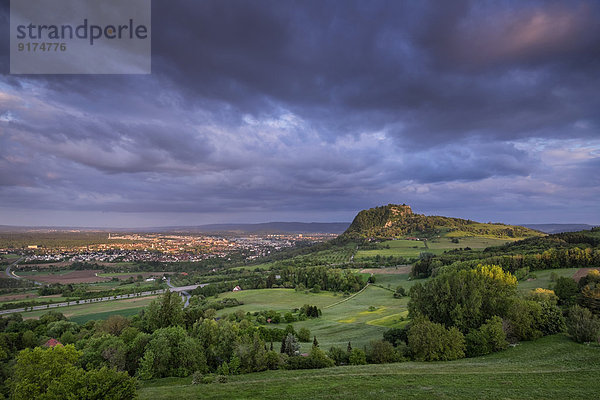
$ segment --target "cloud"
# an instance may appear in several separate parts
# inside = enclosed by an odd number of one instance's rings
[[[73,210],[73,223],[85,225],[84,217],[109,212],[106,223],[134,214],[128,221],[162,221],[182,213],[205,219],[216,214],[227,220],[265,220],[277,215],[310,220],[312,215],[351,218],[358,209],[393,202],[408,202],[422,212],[499,219],[536,213],[538,220],[553,217],[562,204],[570,207],[560,218],[567,222],[585,221],[583,212],[600,216],[599,206],[591,201],[599,195],[597,178],[599,113],[598,5],[588,0],[571,7],[552,2],[392,2],[305,2],[296,6],[288,2],[204,1],[200,2],[153,2],[153,74],[149,76],[0,76],[0,189],[1,217],[24,209],[40,214]],[[8,44],[1,40],[0,66],[6,72]],[[6,19],[6,9],[0,8],[0,19]]]

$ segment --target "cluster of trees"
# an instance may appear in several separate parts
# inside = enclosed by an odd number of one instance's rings
[[[577,295],[577,288],[565,278],[558,279],[556,287],[559,297],[552,290],[536,289],[524,296],[518,296],[516,289],[516,278],[498,266],[490,265],[479,265],[472,269],[462,269],[456,266],[444,268],[439,275],[424,284],[417,283],[410,290],[409,312],[412,320],[409,330],[391,336],[398,342],[404,342],[407,346],[405,354],[417,360],[448,360],[486,354],[504,349],[511,342],[534,339],[568,330],[573,338],[585,337],[589,341],[597,341],[599,337],[598,320],[588,308],[568,307]],[[600,279],[600,274],[592,273],[590,278],[581,284],[583,288],[596,287],[596,275]],[[582,288],[580,299],[584,297]]]
[[[235,279],[228,279],[195,289],[191,293],[195,295],[199,295],[207,297],[233,290],[234,286],[241,286],[244,290],[253,289],[261,289],[274,287],[295,288],[299,287],[307,289],[311,289],[316,292],[323,290],[338,292],[355,292],[360,290],[365,285],[361,276],[346,269],[316,266],[303,268],[297,267],[285,267],[277,271],[266,274],[262,271],[254,273],[247,271],[243,273]]]
[[[412,276],[420,279],[434,275],[447,266],[451,266],[459,268],[472,268],[481,263],[498,265],[508,272],[514,273],[519,270],[527,270],[531,271],[564,268],[600,267],[600,255],[599,240],[594,232],[585,233],[557,234],[542,238],[533,238],[501,246],[486,249],[482,252],[469,250],[461,250],[450,251],[438,256],[426,255],[413,265]]]

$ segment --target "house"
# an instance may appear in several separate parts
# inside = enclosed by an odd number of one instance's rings
[[[232,291],[235,292],[240,291],[242,290],[240,286],[235,286]]]
[[[63,346],[59,341],[53,338],[51,338],[46,342],[44,346],[48,347]]]

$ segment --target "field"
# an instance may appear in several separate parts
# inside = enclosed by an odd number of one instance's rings
[[[473,249],[482,249],[493,246],[497,246],[509,242],[509,240],[480,237],[466,237],[456,238],[459,243],[453,243],[449,237],[438,237],[426,241],[420,240],[395,240],[385,241],[377,244],[377,249],[367,250],[358,250],[355,259],[358,261],[378,256],[383,257],[387,257],[391,256],[398,257],[400,256],[410,258],[418,257],[423,252],[427,252],[435,254],[440,254],[447,250],[469,247]]]
[[[97,275],[103,271],[101,270],[60,270],[62,271],[48,273],[44,271],[22,271],[16,272],[17,275],[30,278],[40,282],[49,283],[73,284],[82,283],[91,283],[108,280],[109,278],[99,276]]]
[[[122,300],[118,300],[103,302],[81,305],[77,305],[52,309],[52,311],[57,311],[62,313],[71,320],[81,323],[93,319],[105,319],[112,314],[133,315],[146,306],[158,296],[149,296]],[[24,319],[34,318],[38,318],[49,311],[45,310],[38,310],[21,313]]]
[[[240,310],[248,312],[263,310],[274,310],[284,313],[300,307],[305,304],[315,305],[322,309],[322,317],[292,323],[297,331],[303,327],[310,329],[312,335],[316,336],[323,347],[328,348],[333,345],[344,346],[350,341],[354,344],[362,346],[376,339],[381,339],[384,331],[390,327],[403,325],[407,312],[406,306],[408,299],[394,299],[392,291],[371,285],[358,295],[348,298],[327,292],[317,293],[296,292],[292,289],[264,289],[222,294],[218,297],[234,297],[244,302],[241,306],[220,310],[219,315],[230,313]],[[311,344],[303,344],[303,350],[309,351]],[[283,322],[273,327],[284,328],[287,323]]]
[[[579,399],[586,400],[599,397],[597,383],[600,378],[600,346],[588,346],[577,344],[562,334],[543,338],[533,342],[524,342],[515,347],[489,356],[448,362],[411,362],[392,364],[336,367],[322,370],[286,371],[271,371],[227,377],[227,383],[202,385],[191,385],[191,378],[170,378],[140,383],[139,398],[156,400],[167,399],[314,399],[396,399],[400,398],[421,399],[532,399]]]
[[[565,269],[558,269],[537,271],[533,271],[535,278],[522,281],[518,281],[518,289],[522,292],[532,290],[538,288],[543,288],[547,289],[552,288],[553,284],[551,280],[551,276],[554,272],[557,276],[569,277],[573,277],[578,270],[577,268],[567,268]]]

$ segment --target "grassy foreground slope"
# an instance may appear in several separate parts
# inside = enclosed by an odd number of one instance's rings
[[[228,377],[228,383],[214,383],[206,385],[191,385],[191,378],[170,378],[142,383],[139,393],[140,399],[288,399],[362,399],[366,398],[389,399],[405,398],[418,399],[588,399],[598,398],[598,381],[600,377],[600,345],[587,346],[575,343],[564,335],[556,335],[543,338],[534,342],[525,342],[513,348],[489,356],[448,362],[410,362],[393,364],[337,367],[319,370],[287,371],[271,371]]]

